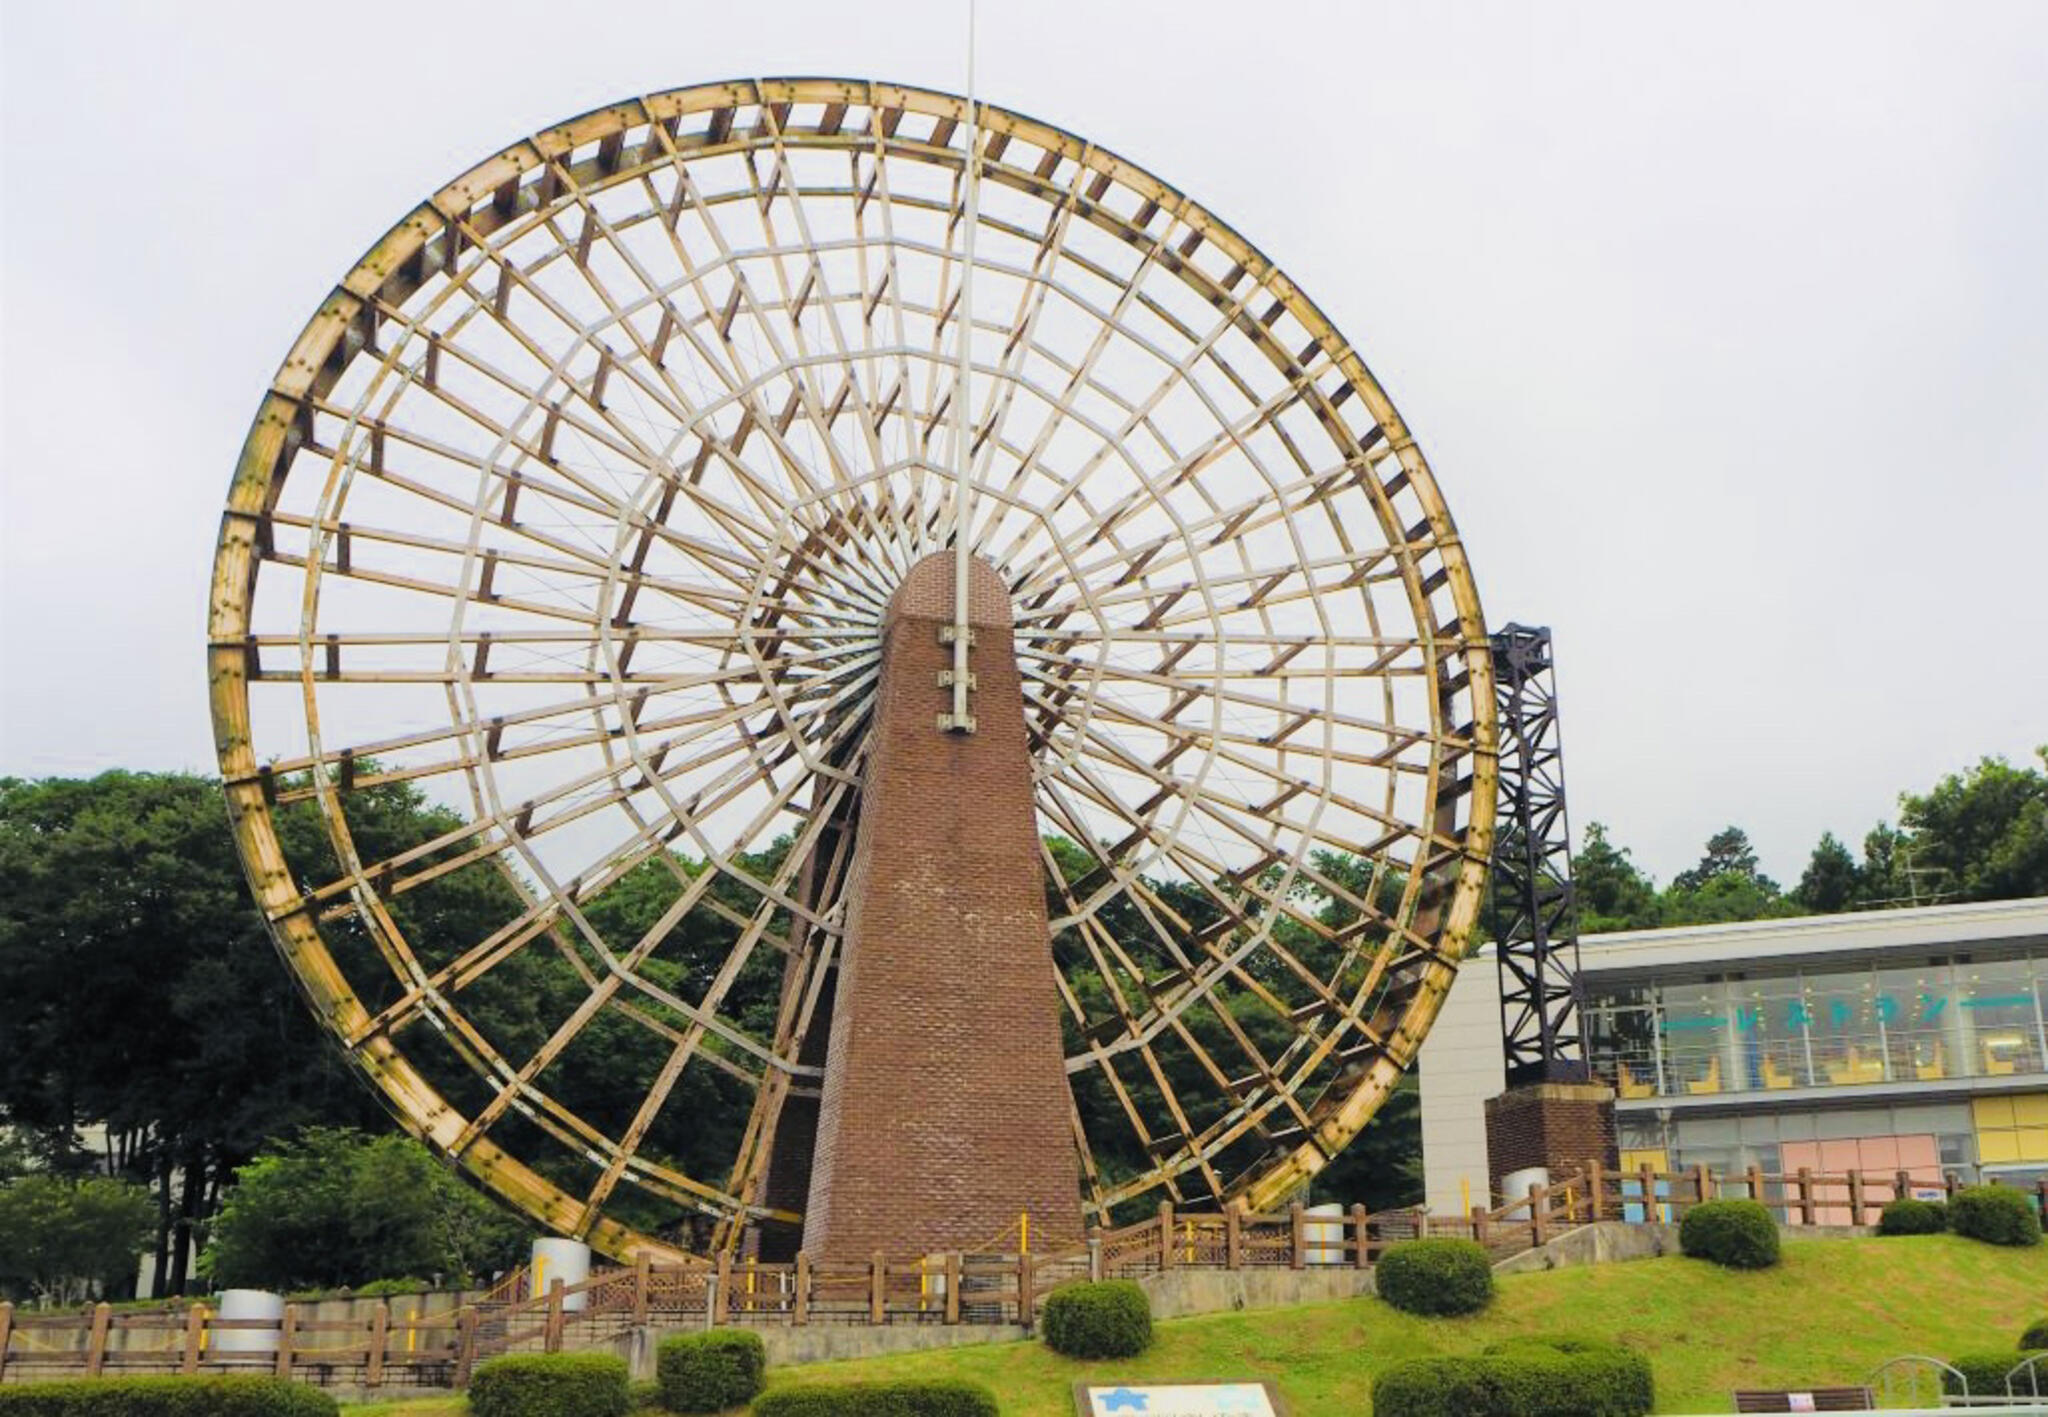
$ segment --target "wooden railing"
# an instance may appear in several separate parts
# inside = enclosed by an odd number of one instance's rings
[[[1423,1236],[1476,1239],[1498,1259],[1541,1246],[1579,1224],[1677,1221],[1702,1200],[1743,1196],[1761,1199],[1788,1227],[1870,1223],[1888,1201],[1920,1191],[1954,1192],[1961,1183],[1954,1173],[1794,1173],[1620,1170],[1596,1162],[1516,1200],[1444,1217],[1419,1209],[1315,1215],[1298,1205],[1277,1213],[1182,1211],[1166,1203],[1143,1222],[1090,1231],[1085,1242],[1044,1252],[951,1253],[906,1260],[873,1256],[865,1263],[764,1263],[726,1255],[711,1264],[606,1268],[573,1285],[557,1281],[536,1296],[516,1277],[459,1310],[395,1316],[381,1300],[343,1320],[315,1318],[316,1306],[286,1305],[283,1321],[223,1321],[206,1305],[42,1315],[0,1304],[0,1381],[100,1374],[257,1371],[329,1385],[463,1387],[476,1361],[510,1351],[556,1351],[597,1346],[636,1326],[990,1324],[1031,1325],[1044,1295],[1072,1279],[1138,1277],[1177,1269],[1370,1268],[1391,1245]],[[222,1351],[222,1334],[259,1331],[271,1342],[246,1351]],[[2048,1180],[2031,1189],[2048,1208]]]

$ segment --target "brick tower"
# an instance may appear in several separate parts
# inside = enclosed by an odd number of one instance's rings
[[[914,565],[890,602],[853,859],[846,888],[847,913],[813,1146],[803,1245],[812,1256],[834,1262],[972,1247],[999,1235],[1028,1213],[1034,1231],[1069,1236],[1081,1233],[1079,1181],[1050,948],[1028,742],[1008,591],[993,568],[978,558],[969,567],[976,732],[956,735],[937,726],[951,699],[939,676],[952,665],[941,631],[952,623],[953,553],[942,551]]]

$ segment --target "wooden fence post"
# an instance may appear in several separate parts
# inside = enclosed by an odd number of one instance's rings
[[[1955,1171],[1945,1171],[1943,1178],[1943,1186],[1946,1200],[1952,1201],[1960,1187],[1960,1179]]]
[[[962,1255],[956,1251],[947,1253],[944,1258],[946,1286],[944,1322],[949,1325],[958,1325],[961,1317],[961,1292],[963,1272]]]
[[[1815,1222],[1815,1208],[1812,1177],[1810,1168],[1800,1167],[1797,1173],[1800,1212],[1802,1217],[1800,1224],[1811,1227]]]
[[[374,1388],[382,1385],[389,1326],[389,1306],[387,1301],[379,1300],[372,1312],[368,1348],[365,1365],[365,1387]]]
[[[1017,1274],[1019,1323],[1028,1329],[1033,1323],[1035,1311],[1035,1281],[1032,1257],[1028,1251],[1021,1251],[1018,1257]]]
[[[639,1325],[647,1324],[650,1305],[651,1287],[651,1260],[644,1252],[635,1258],[635,1277],[633,1306],[634,1324]]]
[[[1473,1205],[1468,1216],[1472,1239],[1483,1246],[1488,1243],[1491,1215],[1483,1205]]]
[[[478,1309],[474,1305],[465,1307],[458,1312],[457,1319],[458,1343],[454,1383],[457,1388],[467,1388],[475,1366],[479,1320]]]
[[[1705,1163],[1698,1163],[1695,1167],[1695,1186],[1697,1203],[1704,1203],[1713,1198],[1713,1183]]]
[[[102,1301],[93,1308],[86,1360],[86,1375],[96,1377],[100,1375],[103,1367],[112,1307]]]
[[[196,1374],[204,1339],[205,1305],[196,1301],[188,1307],[181,1343],[179,1372],[183,1375],[190,1376]],[[0,1333],[4,1333],[4,1326],[0,1326]],[[0,1348],[4,1348],[4,1342],[0,1342]]]
[[[1235,1204],[1226,1206],[1224,1213],[1224,1235],[1225,1269],[1234,1271],[1242,1268],[1242,1212]]]
[[[0,1301],[0,1381],[4,1381],[12,1335],[14,1305],[9,1301]]]
[[[555,1353],[561,1351],[564,1327],[564,1280],[557,1276],[548,1282],[544,1334],[544,1352]]]
[[[1539,1248],[1546,1243],[1549,1237],[1550,1202],[1548,1186],[1539,1184],[1532,1187],[1529,1197],[1532,1245]]]
[[[1656,1173],[1650,1164],[1646,1162],[1641,1165],[1639,1172],[1639,1182],[1642,1194],[1644,1219],[1646,1223],[1654,1223],[1659,1220],[1655,1192]]]
[[[810,1313],[812,1276],[808,1252],[800,1250],[795,1256],[794,1283],[794,1294],[792,1302],[792,1323],[796,1326],[808,1325]]]
[[[1590,1158],[1585,1164],[1589,1209],[1589,1220],[1599,1222],[1605,1219],[1604,1182],[1604,1167],[1600,1158]]]
[[[732,1280],[731,1255],[729,1251],[721,1251],[717,1258],[712,1302],[708,1308],[708,1322],[713,1326],[726,1323],[729,1317]]]
[[[294,1355],[293,1351],[299,1310],[297,1305],[288,1303],[284,1307],[280,1325],[275,1364],[275,1376],[284,1379],[291,1378]]]
[[[1748,1198],[1759,1203],[1766,1203],[1763,1180],[1763,1174],[1759,1165],[1752,1163],[1746,1170],[1746,1183]]]
[[[1850,1196],[1851,1224],[1860,1226],[1865,1223],[1865,1194],[1863,1174],[1860,1170],[1852,1169],[1848,1173],[1848,1183]]]
[[[1354,1204],[1351,1209],[1351,1218],[1355,1244],[1354,1257],[1355,1267],[1359,1269],[1369,1268],[1371,1263],[1369,1223],[1369,1212],[1364,1204]]]
[[[1161,1201],[1158,1210],[1158,1220],[1160,1231],[1160,1242],[1159,1263],[1162,1270],[1172,1268],[1174,1263],[1173,1247],[1174,1233],[1174,1207],[1170,1201]]]
[[[1289,1211],[1290,1235],[1290,1269],[1303,1270],[1306,1259],[1306,1236],[1305,1213],[1303,1205],[1298,1201],[1290,1204]]]
[[[886,1317],[886,1264],[883,1254],[877,1250],[871,1257],[870,1271],[869,1322],[874,1325],[883,1325]]]

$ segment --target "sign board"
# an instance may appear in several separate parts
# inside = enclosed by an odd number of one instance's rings
[[[1285,1417],[1284,1408],[1269,1383],[1262,1382],[1182,1384],[1075,1384],[1078,1417]]]

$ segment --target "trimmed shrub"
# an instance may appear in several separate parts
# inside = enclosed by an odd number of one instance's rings
[[[1481,1355],[1413,1359],[1393,1364],[1378,1375],[1371,1390],[1374,1417],[1641,1417],[1655,1405],[1652,1371],[1647,1357],[1610,1343],[1586,1339],[1519,1339],[1493,1346]]]
[[[1490,1302],[1496,1289],[1490,1259],[1483,1246],[1466,1239],[1438,1238],[1409,1241],[1392,1246],[1384,1253],[1374,1271],[1378,1295],[1393,1307],[1408,1313],[1430,1316],[1462,1315],[1480,1311]]]
[[[2036,1351],[2048,1349],[2048,1316],[2035,1320],[2025,1329],[2019,1341],[2019,1348],[2024,1351]]]
[[[663,1338],[657,1349],[657,1380],[662,1408],[678,1413],[710,1413],[745,1405],[760,1393],[764,1384],[766,1360],[762,1338],[755,1332],[727,1328]]]
[[[1940,1233],[1944,1228],[1945,1215],[1930,1203],[1910,1198],[1899,1198],[1885,1205],[1881,1212],[1877,1228],[1880,1235],[1889,1236]]]
[[[1684,1215],[1680,1228],[1680,1248],[1687,1255],[1736,1269],[1761,1269],[1777,1264],[1780,1257],[1780,1235],[1775,1219],[1762,1203],[1746,1199],[1711,1200],[1694,1206]]]
[[[2007,1394],[2006,1383],[2007,1375],[2028,1357],[2026,1353],[1998,1350],[1968,1353],[1948,1358],[1950,1365],[1961,1372],[1968,1384],[1967,1395],[1973,1398],[1989,1396],[2003,1397]],[[1964,1395],[1954,1375],[1943,1373],[1943,1392],[1948,1395]]]
[[[1965,1188],[1956,1192],[1949,1206],[1949,1224],[1956,1234],[2004,1246],[2029,1246],[2039,1244],[2043,1236],[2040,1218],[2029,1196],[2012,1187],[1985,1185]]]
[[[513,1354],[491,1359],[477,1367],[468,1390],[469,1411],[475,1417],[625,1417],[629,1410],[629,1375],[626,1360],[606,1353],[566,1352]]]
[[[1129,1279],[1065,1284],[1048,1294],[1040,1310],[1040,1329],[1046,1345],[1058,1354],[1085,1359],[1131,1357],[1145,1350],[1152,1341],[1152,1322],[1148,1298],[1140,1286]]]
[[[998,1407],[994,1392],[981,1384],[960,1380],[942,1379],[785,1387],[762,1395],[752,1406],[753,1417],[997,1417]]]
[[[0,1412],[10,1417],[336,1417],[340,1409],[334,1398],[319,1389],[269,1376],[197,1376],[193,1377],[135,1377],[61,1380],[0,1387]]]

